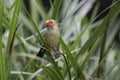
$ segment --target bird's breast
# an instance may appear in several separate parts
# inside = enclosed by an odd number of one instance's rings
[[[55,47],[58,45],[59,39],[60,34],[58,30],[47,30],[44,34],[45,41],[46,41],[50,46]]]

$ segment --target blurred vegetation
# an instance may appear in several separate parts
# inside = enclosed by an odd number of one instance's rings
[[[101,7],[99,1],[95,0],[80,0],[82,1],[76,0],[49,0],[50,6],[47,10],[41,0],[29,0],[30,5],[29,12],[24,5],[24,1],[20,0],[1,0],[0,3],[0,80],[114,80],[119,80],[120,78],[120,43],[115,42],[116,35],[120,30],[120,16],[119,18],[120,10],[120,0],[113,0],[111,5],[101,11],[103,12],[98,13],[99,8]],[[45,31],[44,24],[45,21],[50,18],[55,19],[58,23],[61,34],[60,40],[59,47],[65,56],[59,55],[53,58],[49,53],[49,51],[44,54],[46,55],[42,58],[39,58],[36,56],[41,47],[44,45],[44,41],[42,37],[43,32]],[[97,20],[100,16],[106,12],[107,10],[108,12],[104,18]],[[88,17],[86,16],[91,9],[93,9],[92,15]],[[95,6],[92,5],[96,2]]]

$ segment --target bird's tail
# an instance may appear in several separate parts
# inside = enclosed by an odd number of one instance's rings
[[[41,47],[37,55],[39,57],[43,57],[45,52],[46,52],[46,49],[42,47],[42,49]]]

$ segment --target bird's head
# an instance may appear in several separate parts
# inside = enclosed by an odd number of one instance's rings
[[[55,28],[56,26],[56,22],[52,19],[47,20],[45,23],[45,27],[46,25],[47,29],[51,28]]]

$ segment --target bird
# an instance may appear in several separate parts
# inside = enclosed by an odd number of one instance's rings
[[[50,51],[52,55],[54,51],[53,49],[55,49],[58,45],[59,41],[60,33],[57,22],[56,21],[52,19],[49,19],[45,21],[45,27],[48,29],[44,32],[43,37],[44,41],[51,47],[47,50],[51,50]],[[43,57],[45,52],[46,52],[46,49],[45,48],[41,48],[37,55],[39,57]]]

